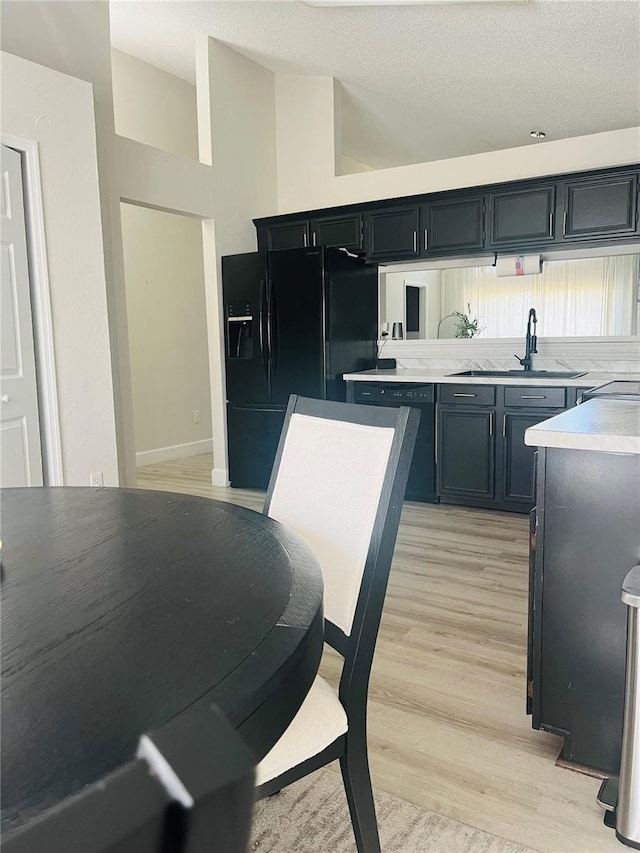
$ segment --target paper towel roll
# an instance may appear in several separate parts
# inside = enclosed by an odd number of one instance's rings
[[[536,275],[541,273],[541,254],[532,254],[530,255],[498,256],[496,260],[496,273],[498,277],[505,276]]]

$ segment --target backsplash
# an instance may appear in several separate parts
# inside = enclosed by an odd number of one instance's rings
[[[399,341],[387,340],[382,349],[381,356],[396,358],[398,367],[453,370],[484,369],[506,370],[520,369],[514,354],[521,358],[524,354],[525,342],[524,337],[487,340],[477,339],[419,340]],[[640,337],[634,338],[556,338],[550,339],[538,338],[538,353],[533,355],[533,365],[535,369],[557,370],[577,370],[599,372],[640,373]]]

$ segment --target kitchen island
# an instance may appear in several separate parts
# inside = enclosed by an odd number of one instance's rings
[[[628,571],[640,561],[640,400],[604,399],[594,399],[527,429],[524,443],[537,447],[537,503],[532,515],[531,538],[527,704],[533,727],[564,736],[562,759],[570,764],[597,774],[615,775],[619,768],[624,688],[627,612],[620,599],[621,584]]]

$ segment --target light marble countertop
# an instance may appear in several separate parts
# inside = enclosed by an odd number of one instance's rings
[[[454,384],[464,383],[490,385],[550,386],[591,388],[615,380],[640,380],[640,373],[602,372],[588,372],[576,378],[562,377],[550,378],[538,376],[534,377],[526,376],[524,371],[505,377],[478,376],[474,377],[452,375],[456,370],[443,368],[435,370],[420,368],[397,368],[388,370],[374,369],[356,373],[343,374],[343,380],[350,381],[388,382]]]
[[[640,401],[606,399],[597,397],[527,429],[525,433],[525,444],[532,446],[590,450],[640,455]]]

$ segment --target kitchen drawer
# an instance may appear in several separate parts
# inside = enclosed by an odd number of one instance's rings
[[[439,386],[439,402],[445,404],[457,404],[481,406],[491,406],[495,404],[495,386],[491,386],[474,384],[448,384]]]
[[[515,407],[538,408],[564,408],[566,405],[566,389],[561,387],[520,386],[518,387],[506,387],[504,393],[504,402],[505,408]]]

